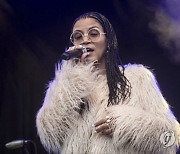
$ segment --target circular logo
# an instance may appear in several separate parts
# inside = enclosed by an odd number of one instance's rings
[[[160,141],[164,148],[166,148],[172,146],[175,142],[175,135],[173,131],[167,131],[163,133],[160,135]]]

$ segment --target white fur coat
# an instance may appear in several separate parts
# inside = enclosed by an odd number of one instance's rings
[[[42,108],[38,112],[36,121],[38,133],[41,141],[43,145],[49,153],[76,154],[175,154],[179,144],[180,132],[179,124],[170,109],[166,101],[163,97],[159,89],[153,74],[146,68],[141,65],[127,65],[125,68],[125,75],[131,83],[132,88],[130,98],[123,102],[106,108],[108,99],[108,89],[106,77],[98,74],[98,71],[91,65],[74,64],[70,61],[63,65],[61,69],[59,67],[56,71],[55,78],[49,85]],[[104,135],[97,134],[92,126],[94,123],[107,116],[113,117],[112,124],[114,128],[114,132],[112,137]],[[165,147],[161,139],[162,135],[160,135],[167,131],[174,131],[174,137],[173,145]]]

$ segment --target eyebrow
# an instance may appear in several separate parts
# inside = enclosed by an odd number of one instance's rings
[[[99,30],[99,27],[97,26],[92,26],[94,27],[90,27],[89,30],[94,28],[98,28]]]
[[[89,28],[88,31],[94,28],[98,28],[99,30],[99,27],[97,26],[93,26]],[[82,30],[75,29],[73,32],[77,31],[83,33]]]

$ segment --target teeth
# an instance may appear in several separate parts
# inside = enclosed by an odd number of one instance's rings
[[[87,48],[88,53],[89,52],[94,50],[93,49]]]

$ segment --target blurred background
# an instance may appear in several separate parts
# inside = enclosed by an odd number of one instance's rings
[[[34,141],[37,146],[37,153],[42,154],[46,153],[41,144],[37,135],[35,121],[37,111],[42,105],[46,89],[48,82],[54,78],[55,65],[60,61],[60,56],[68,45],[71,26],[74,19],[83,13],[90,11],[96,11],[102,13],[109,19],[113,26],[118,37],[120,53],[121,58],[124,64],[131,63],[141,63],[151,68],[154,72],[159,84],[161,90],[178,120],[180,120],[180,53],[180,4],[179,0],[112,0],[55,0],[51,1],[43,0],[0,0],[0,95],[0,154],[20,154],[24,153],[22,148],[13,150],[5,148],[5,143],[15,140],[24,139]],[[33,146],[29,144],[30,153],[34,153]]]

